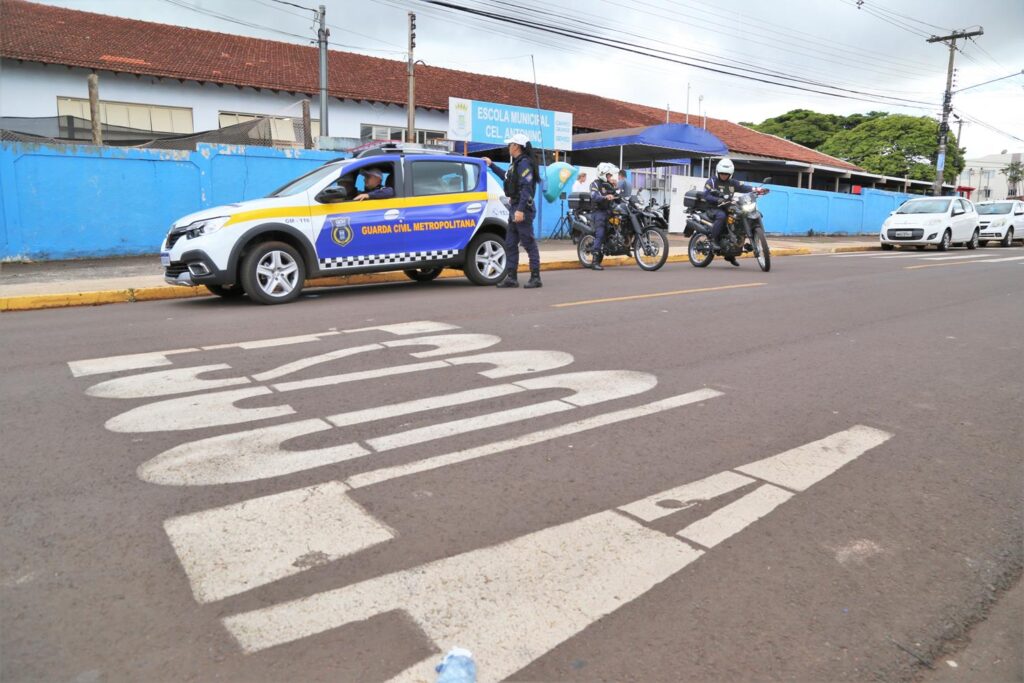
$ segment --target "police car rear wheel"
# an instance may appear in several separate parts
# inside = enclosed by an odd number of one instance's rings
[[[256,246],[248,253],[243,261],[241,277],[245,291],[254,300],[264,304],[277,304],[290,302],[299,296],[303,286],[305,277],[305,268],[301,257],[295,249],[289,245],[281,242],[266,242]]]
[[[428,282],[434,280],[442,273],[443,269],[441,268],[421,268],[419,269],[409,269],[404,271],[405,275],[415,282]]]
[[[506,255],[504,245],[500,238],[491,232],[476,236],[469,246],[464,269],[467,277],[475,284],[485,286],[494,285],[504,276],[506,265]]]

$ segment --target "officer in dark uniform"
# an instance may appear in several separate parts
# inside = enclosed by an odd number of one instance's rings
[[[616,196],[616,190],[613,180],[615,172],[615,168],[611,163],[603,162],[597,167],[597,178],[591,183],[590,192],[594,208],[591,214],[595,229],[595,241],[591,252],[592,256],[592,263],[591,268],[595,270],[603,270],[601,263],[603,259],[603,254],[602,250],[607,226],[607,222],[612,203]]]
[[[540,256],[533,232],[533,222],[536,212],[534,200],[538,179],[539,170],[532,156],[532,147],[527,136],[523,134],[516,134],[507,140],[511,162],[506,172],[494,166],[489,158],[484,157],[485,161],[504,182],[504,191],[509,200],[510,219],[505,242],[506,262],[506,273],[495,286],[502,288],[515,288],[519,286],[517,275],[520,242],[528,254],[531,276],[524,288],[538,288],[542,286],[540,275]]]
[[[704,200],[710,204],[719,207],[730,200],[735,193],[745,193],[753,191],[752,187],[736,180],[731,179],[735,171],[733,162],[729,158],[724,158],[717,163],[715,177],[709,178],[704,187]],[[727,218],[727,213],[721,208],[716,208],[709,212],[713,218],[713,223],[711,236],[713,249],[721,248],[719,243]],[[734,256],[726,256],[725,259],[734,266],[739,266]]]

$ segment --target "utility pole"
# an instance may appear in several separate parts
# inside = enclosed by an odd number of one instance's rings
[[[327,43],[330,32],[326,25],[326,10],[324,5],[319,5],[317,18],[319,23],[318,34],[319,60],[320,115],[320,136],[329,136],[328,105],[328,47]]]
[[[689,122],[689,115],[690,93],[690,84],[688,81],[687,86],[686,109],[686,115],[685,122],[688,126]]]
[[[98,77],[97,73],[90,73],[87,78],[91,123],[92,139],[92,144],[98,146],[103,145],[100,108],[99,104]]]
[[[966,39],[984,34],[983,28],[979,26],[977,30],[971,31],[963,30],[954,32],[946,36],[933,36],[927,39],[928,43],[944,42],[948,41],[949,53],[946,88],[944,93],[942,114],[939,132],[938,152],[936,162],[936,176],[933,186],[933,196],[941,196],[948,138],[948,118],[951,110],[952,84],[957,39]]]
[[[408,80],[407,121],[407,130],[406,141],[410,143],[416,143],[415,118],[415,64],[414,59],[416,16],[414,12],[408,12],[408,64],[407,68]]]
[[[670,123],[670,104],[669,102],[666,106],[666,118],[665,122],[666,124]]]

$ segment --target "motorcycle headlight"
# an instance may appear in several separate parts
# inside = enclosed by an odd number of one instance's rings
[[[185,232],[189,238],[194,238],[203,235],[207,235],[215,232],[223,227],[230,217],[225,216],[223,217],[215,217],[194,222],[185,228]]]
[[[742,204],[740,208],[743,213],[751,213],[756,210],[756,205],[751,202]]]

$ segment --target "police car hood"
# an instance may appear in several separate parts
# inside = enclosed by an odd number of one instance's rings
[[[296,206],[296,197],[291,196],[283,197],[269,197],[249,200],[207,208],[184,216],[175,221],[174,227],[183,227],[198,221],[206,220],[218,217],[230,216],[240,212],[261,209]]]

